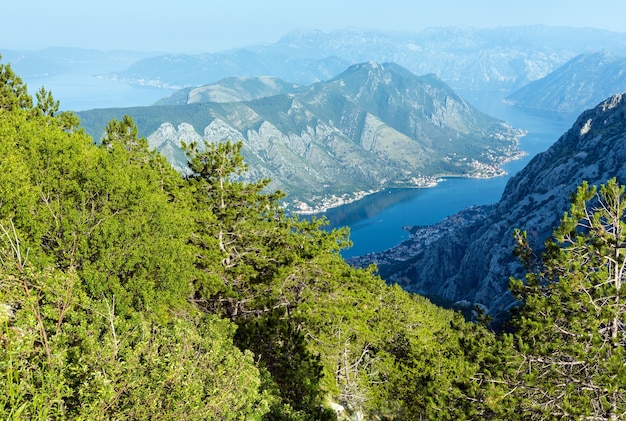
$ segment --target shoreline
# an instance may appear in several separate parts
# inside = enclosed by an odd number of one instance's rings
[[[509,173],[501,167],[508,163],[522,158],[529,154],[524,151],[521,151],[513,156],[506,157],[496,166],[489,166],[490,171],[478,174],[443,174],[428,178],[430,182],[422,184],[410,184],[386,186],[380,188],[367,191],[360,191],[350,194],[346,193],[340,197],[333,195],[320,200],[324,203],[313,208],[307,203],[300,201],[286,205],[291,208],[297,208],[292,213],[302,216],[310,216],[324,213],[331,209],[356,202],[366,197],[386,190],[401,189],[420,189],[435,188],[450,178],[485,179],[489,179],[506,176]]]
[[[515,129],[509,126],[507,139],[514,141],[513,150],[509,149],[508,153],[502,154],[496,163],[489,164],[473,160],[471,164],[476,171],[475,173],[457,174],[441,174],[430,176],[419,176],[413,177],[405,184],[398,183],[398,185],[384,186],[366,191],[359,191],[352,193],[346,193],[340,196],[332,195],[324,197],[319,197],[320,205],[314,207],[309,204],[302,201],[296,201],[291,203],[285,204],[285,208],[289,209],[293,209],[292,213],[302,216],[310,216],[324,213],[331,209],[359,201],[367,196],[389,189],[416,189],[437,187],[442,182],[449,178],[489,179],[504,176],[509,173],[501,167],[510,162],[521,159],[529,153],[519,148],[521,138],[527,135],[528,131],[524,129]]]
[[[323,213],[329,210],[358,201],[366,197],[383,191],[389,189],[400,189],[407,188],[411,189],[430,188],[435,187],[446,179],[442,177],[430,177],[420,176],[412,179],[413,183],[411,184],[392,186],[384,186],[380,188],[366,191],[359,191],[352,193],[346,193],[339,197],[333,195],[321,198],[322,204],[316,207],[312,207],[307,203],[300,201],[290,204],[290,206],[300,209],[294,211],[295,214],[307,216]]]

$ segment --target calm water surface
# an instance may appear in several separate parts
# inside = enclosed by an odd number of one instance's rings
[[[95,66],[78,66],[63,73],[38,77],[24,77],[23,79],[27,84],[30,94],[33,95],[42,86],[52,93],[55,99],[60,100],[60,110],[80,111],[98,108],[130,107],[151,105],[158,100],[172,94],[175,90],[146,86],[132,85],[121,81],[105,79],[97,75],[115,70]]]
[[[557,140],[575,122],[575,116],[549,115],[526,112],[504,104],[498,94],[467,94],[462,94],[467,100],[486,113],[506,121],[514,127],[526,129],[529,133],[520,140],[520,146],[528,155],[519,160],[508,163],[504,167],[508,175],[491,179],[479,179],[449,178],[434,188],[422,189],[391,189],[380,192],[353,203],[329,210],[322,214],[330,220],[330,228],[345,226],[350,228],[353,247],[342,252],[344,257],[351,257],[384,250],[396,245],[408,238],[408,233],[401,228],[404,226],[433,224],[467,207],[494,203],[498,201],[508,180],[528,163],[536,154],[545,150]]]

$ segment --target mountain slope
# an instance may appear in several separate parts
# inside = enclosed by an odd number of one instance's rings
[[[518,156],[517,139],[520,133],[502,122],[483,114],[460,98],[450,87],[431,75],[419,77],[395,64],[364,63],[352,66],[336,78],[296,90],[292,93],[233,103],[201,103],[173,106],[160,106],[126,109],[96,110],[79,113],[83,127],[98,140],[107,121],[128,114],[134,117],[141,134],[147,136],[152,147],[162,151],[179,170],[185,171],[186,164],[179,149],[181,142],[199,141],[218,142],[226,139],[244,142],[243,154],[250,166],[249,178],[270,177],[273,181],[272,188],[279,188],[287,193],[290,201],[303,201],[301,210],[327,201],[338,202],[356,193],[396,186],[425,186],[433,184],[438,176],[447,175],[485,177],[501,174],[500,164]]]
[[[545,111],[551,111],[569,113],[579,113],[586,109],[593,107],[605,98],[618,93],[626,91],[626,57],[620,56],[606,52],[595,52],[579,55],[546,76],[523,87],[507,97],[508,102],[521,107]]]
[[[522,276],[521,266],[513,255],[513,231],[516,227],[527,231],[533,249],[541,249],[545,240],[569,206],[569,196],[583,180],[598,185],[615,176],[621,184],[626,181],[626,96],[619,94],[608,99],[596,107],[581,114],[570,130],[545,152],[538,155],[521,171],[508,182],[501,199],[496,206],[484,208],[485,214],[476,220],[442,234],[439,239],[422,247],[415,247],[419,251],[404,262],[393,262],[382,265],[380,269],[388,281],[398,282],[408,289],[448,303],[482,304],[493,314],[503,311],[515,301],[508,291],[508,282],[511,275]]]
[[[219,103],[230,102],[248,101],[265,97],[293,92],[297,90],[299,85],[286,82],[278,78],[266,77],[250,77],[234,77],[223,79],[214,84],[182,89],[167,97],[158,101],[153,105],[172,105],[189,104],[203,102],[215,102]]]

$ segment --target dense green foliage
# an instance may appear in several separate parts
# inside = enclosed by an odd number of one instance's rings
[[[512,281],[512,289],[525,303],[514,320],[519,340],[518,347],[523,360],[518,373],[521,383],[515,390],[522,400],[522,406],[537,419],[555,418],[622,419],[626,416],[626,367],[625,362],[626,328],[626,297],[623,290],[626,265],[626,196],[623,188],[613,178],[598,191],[584,183],[573,196],[571,210],[563,218],[552,239],[547,242],[547,251],[538,263],[529,247],[524,234],[517,233],[519,241],[518,253],[533,269],[524,282],[517,280]]]
[[[204,313],[189,305],[186,298],[192,293],[193,251],[187,244],[191,226],[185,201],[175,193],[183,180],[160,158],[141,148],[133,149],[119,139],[97,148],[88,136],[70,129],[56,114],[54,103],[41,96],[48,104],[33,110],[28,101],[5,101],[23,104],[0,113],[1,174],[0,179],[1,288],[0,377],[4,392],[0,398],[2,419],[113,419],[176,419],[239,418],[267,413],[267,403],[260,390],[260,376],[251,353],[241,351],[233,345],[234,326],[214,315]],[[21,88],[7,90],[24,95]]]
[[[7,65],[2,67],[5,107],[0,112],[0,281],[1,329],[0,340],[0,378],[6,392],[0,399],[2,418],[54,419],[334,419],[333,402],[346,408],[340,416],[359,412],[388,418],[433,416],[449,409],[435,408],[427,397],[446,407],[454,401],[439,389],[471,385],[469,375],[478,365],[465,363],[463,346],[454,332],[458,329],[472,335],[489,335],[465,323],[457,316],[385,283],[371,271],[355,270],[345,263],[338,252],[349,243],[346,230],[324,231],[321,220],[306,221],[286,214],[279,205],[281,193],[263,194],[267,181],[244,183],[232,178],[246,169],[239,144],[226,143],[186,146],[192,175],[183,179],[162,157],[150,150],[130,117],[110,120],[100,145],[79,129],[72,113],[58,113],[58,102],[42,87],[34,107],[23,83]],[[416,383],[402,373],[409,368],[415,372]]]
[[[406,420],[511,419],[599,416],[619,419],[623,410],[623,307],[620,293],[623,262],[623,191],[613,181],[602,191],[600,208],[585,212],[592,191],[582,188],[540,267],[524,282],[512,282],[525,304],[515,318],[515,333],[497,335],[396,286],[385,285],[373,268],[362,270],[347,266],[338,251],[349,243],[347,230],[324,231],[323,220],[306,221],[286,214],[280,206],[281,192],[266,194],[267,180],[247,184],[233,177],[246,170],[239,143],[185,145],[192,176],[183,178],[139,136],[132,118],[111,119],[101,145],[79,130],[75,114],[58,112],[58,102],[42,87],[35,105],[11,67],[2,65],[0,99],[0,386],[0,417],[4,419],[209,419],[328,420],[362,416],[366,419]],[[530,262],[533,256],[520,235],[520,254]],[[587,221],[583,231],[576,231],[577,221]]]

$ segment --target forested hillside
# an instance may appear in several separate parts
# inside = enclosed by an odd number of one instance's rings
[[[512,333],[496,335],[480,324],[466,323],[461,316],[383,282],[371,269],[357,270],[344,263],[338,251],[350,241],[346,230],[324,231],[320,220],[306,221],[286,215],[278,204],[282,193],[261,193],[268,182],[246,183],[234,181],[232,176],[246,169],[238,144],[227,142],[186,147],[192,175],[183,178],[139,136],[131,117],[110,121],[101,145],[80,130],[75,114],[58,112],[59,104],[43,87],[34,100],[9,65],[0,65],[0,385],[0,419],[262,420],[403,419],[555,419],[570,418],[619,419],[626,410],[624,383],[624,298],[620,295],[624,258],[624,190],[612,182],[598,194],[600,206],[587,203],[595,191],[583,187],[544,259],[535,259],[520,232],[518,253],[531,271],[526,284],[515,280],[514,290],[527,304],[512,318]]]

